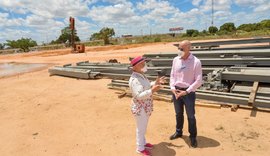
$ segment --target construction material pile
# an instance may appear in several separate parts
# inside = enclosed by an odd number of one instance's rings
[[[194,49],[193,54],[201,60],[203,69],[203,85],[198,89],[196,94],[198,99],[210,100],[218,102],[249,106],[251,107],[270,108],[270,46],[263,46],[263,48],[256,48],[252,47],[248,48],[229,48],[225,50],[222,48],[208,49],[204,47],[203,49]],[[108,86],[109,88],[123,91],[125,95],[130,95],[130,92],[128,88],[128,80],[132,72],[129,68],[129,64],[113,63],[92,63],[87,61],[85,62],[80,62],[75,65],[68,64],[61,67],[55,67],[48,70],[51,75],[58,75],[83,79],[89,79],[108,78],[113,80]],[[164,75],[169,78],[173,58],[179,54],[176,53],[165,53],[153,54],[146,54],[143,56],[152,60],[148,62],[148,70],[145,75],[151,80],[155,80],[157,76],[162,76]],[[171,101],[171,93],[168,83],[163,88],[153,96],[161,100]],[[270,42],[269,38],[266,42]]]

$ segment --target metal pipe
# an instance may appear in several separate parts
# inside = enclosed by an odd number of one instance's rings
[[[212,101],[216,101],[226,103],[236,104],[248,106],[248,97],[244,97],[234,96],[232,96],[236,94],[232,93],[228,94],[230,95],[219,94],[219,92],[203,92],[197,91],[196,93],[196,97],[199,99],[209,100]],[[257,107],[270,108],[270,103],[268,98],[267,100],[261,99],[255,99],[255,101],[254,106]],[[128,84],[123,83],[119,83],[113,82],[114,83],[110,83],[109,86],[114,87],[128,87]],[[158,92],[160,93],[164,93],[171,94],[169,89],[163,89]]]
[[[202,63],[203,66],[213,66],[217,65],[224,66],[228,66],[243,65],[251,67],[270,67],[270,58],[221,58],[202,58],[204,59],[200,59]],[[172,64],[172,59],[151,59],[151,63],[155,66],[171,66]]]
[[[100,73],[98,72],[94,72],[90,70],[80,69],[76,69],[61,67],[56,67],[58,66],[51,68],[48,70],[51,76],[53,75],[57,75],[69,77],[84,79],[93,79],[100,78]]]
[[[215,46],[226,45],[239,44],[243,44],[258,43],[270,43],[270,38],[260,38],[256,39],[246,39],[232,40],[222,41],[218,41],[202,42],[196,42],[192,43],[192,46],[201,46],[205,47],[208,46],[206,47]]]
[[[270,57],[270,49],[247,49],[245,50],[224,50],[214,51],[214,52],[209,50],[207,51],[196,51],[190,52],[194,55],[199,58],[224,58],[247,57],[253,57],[251,58],[258,57]],[[152,54],[144,54],[144,57],[149,58],[173,58],[179,55],[175,52],[162,52],[164,53]]]

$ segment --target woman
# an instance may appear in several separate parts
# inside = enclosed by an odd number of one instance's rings
[[[131,90],[133,98],[132,99],[132,105],[131,110],[135,117],[136,121],[136,126],[137,126],[136,130],[137,152],[145,156],[149,156],[151,155],[148,149],[152,149],[153,145],[149,143],[146,143],[145,135],[149,118],[153,110],[153,99],[152,94],[160,89],[161,87],[160,85],[164,83],[165,79],[165,77],[157,78],[156,81],[150,83],[149,81],[144,74],[147,70],[147,67],[145,62],[145,58],[139,56],[133,59],[132,59],[130,63],[132,67],[133,72],[129,80],[129,86]]]

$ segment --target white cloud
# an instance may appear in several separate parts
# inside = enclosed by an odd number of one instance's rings
[[[4,41],[7,40],[16,40],[19,38],[16,36],[20,35],[25,38],[29,38],[27,37],[31,36],[32,32],[28,30],[17,30],[11,29],[7,28],[9,29],[4,29],[4,31],[0,31],[0,35]]]
[[[269,13],[270,8],[270,2],[269,0],[267,4],[267,2],[264,4],[262,4],[254,8],[254,12],[264,12],[269,15],[268,16],[269,18],[270,11]]]
[[[0,13],[0,17],[1,19],[6,18],[8,17],[8,13]]]
[[[128,1],[126,0],[103,0],[104,2],[108,2],[114,4],[119,4],[128,3]]]
[[[45,41],[50,41],[58,37],[62,29],[69,24],[69,16],[75,17],[76,21],[75,23],[78,34],[82,40],[88,39],[92,33],[99,31],[103,27],[110,27],[114,28],[117,36],[124,34],[133,34],[133,35],[149,33],[167,33],[169,28],[182,26],[186,29],[207,29],[211,24],[211,6],[212,0],[173,1],[157,0],[138,0],[137,2],[124,0],[48,0],[0,0],[0,7],[2,11],[0,14],[0,27],[2,31],[0,34],[0,42],[6,39],[16,39],[28,36],[40,42]],[[269,18],[270,0],[214,0],[214,25],[219,26],[226,22],[234,22],[236,26],[245,23],[254,23]],[[186,11],[186,8],[180,8],[188,3],[193,7]],[[237,7],[241,7],[240,11],[234,10],[233,5]]]
[[[84,40],[89,40],[90,36],[90,34],[94,33],[93,32],[93,28],[96,27],[95,25],[91,24],[86,21],[81,20],[77,19],[75,19],[75,27],[77,30],[77,35],[81,38],[79,39],[86,41]]]
[[[214,3],[214,10],[217,11],[229,11],[231,7],[232,1],[230,0],[215,0]],[[203,10],[201,11],[206,12],[211,11],[212,7],[212,0],[203,0],[203,4],[199,6],[200,10]]]
[[[176,14],[180,12],[181,11],[177,8],[173,6],[167,1],[148,0],[147,0],[143,2],[139,2],[137,5],[137,9],[142,12],[143,12],[141,16],[143,16],[141,17],[148,21],[147,23],[151,23],[155,25],[155,26],[159,25],[163,25],[165,24],[161,22],[167,21],[171,21],[171,18]],[[168,25],[171,23],[167,23]]]
[[[201,0],[192,0],[192,4],[195,6],[199,6],[199,4],[203,1]]]
[[[89,16],[94,20],[101,23],[114,23],[125,24],[136,23],[139,18],[137,18],[137,16],[134,11],[131,4],[129,3],[125,3],[127,4],[117,4],[109,6],[101,6],[95,7],[97,6],[92,7],[89,13]]]
[[[16,26],[14,27],[19,26],[21,26],[23,24],[24,20],[21,18],[9,18],[9,14],[7,13],[0,13],[0,28],[3,27]]]
[[[20,8],[18,7],[22,6],[22,4],[20,0],[0,0],[0,5],[4,10],[9,11],[13,11],[17,9],[15,8]]]
[[[26,24],[30,26],[39,26],[46,25],[48,23],[49,19],[47,18],[46,18],[33,14],[34,15],[27,16],[26,21],[27,23]]]
[[[0,6],[6,10],[10,10],[17,13],[22,13],[24,14],[28,12],[32,13],[36,15],[43,16],[49,18],[61,17],[74,16],[83,16],[87,14],[89,10],[88,5],[91,1],[84,1],[64,0],[56,0],[58,1],[52,0],[45,0],[47,1],[37,0],[34,1],[30,0],[26,0],[16,1],[17,0],[10,1],[12,0],[8,1],[3,0],[1,1],[0,2]]]
[[[89,5],[94,4],[99,1],[97,0],[83,0],[85,3]]]
[[[235,4],[241,6],[249,7],[253,7],[258,4],[262,4],[268,1],[266,0],[235,0]]]
[[[138,2],[137,4],[137,8],[142,11],[146,10],[159,9],[166,8],[166,10],[170,10],[174,8],[175,10],[175,8],[171,6],[171,5],[168,1],[164,1],[150,0],[146,0],[143,2]]]

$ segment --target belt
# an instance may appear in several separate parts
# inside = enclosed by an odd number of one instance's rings
[[[182,90],[185,91],[189,88],[187,87],[188,88],[183,88],[176,86],[174,87],[178,90]]]

